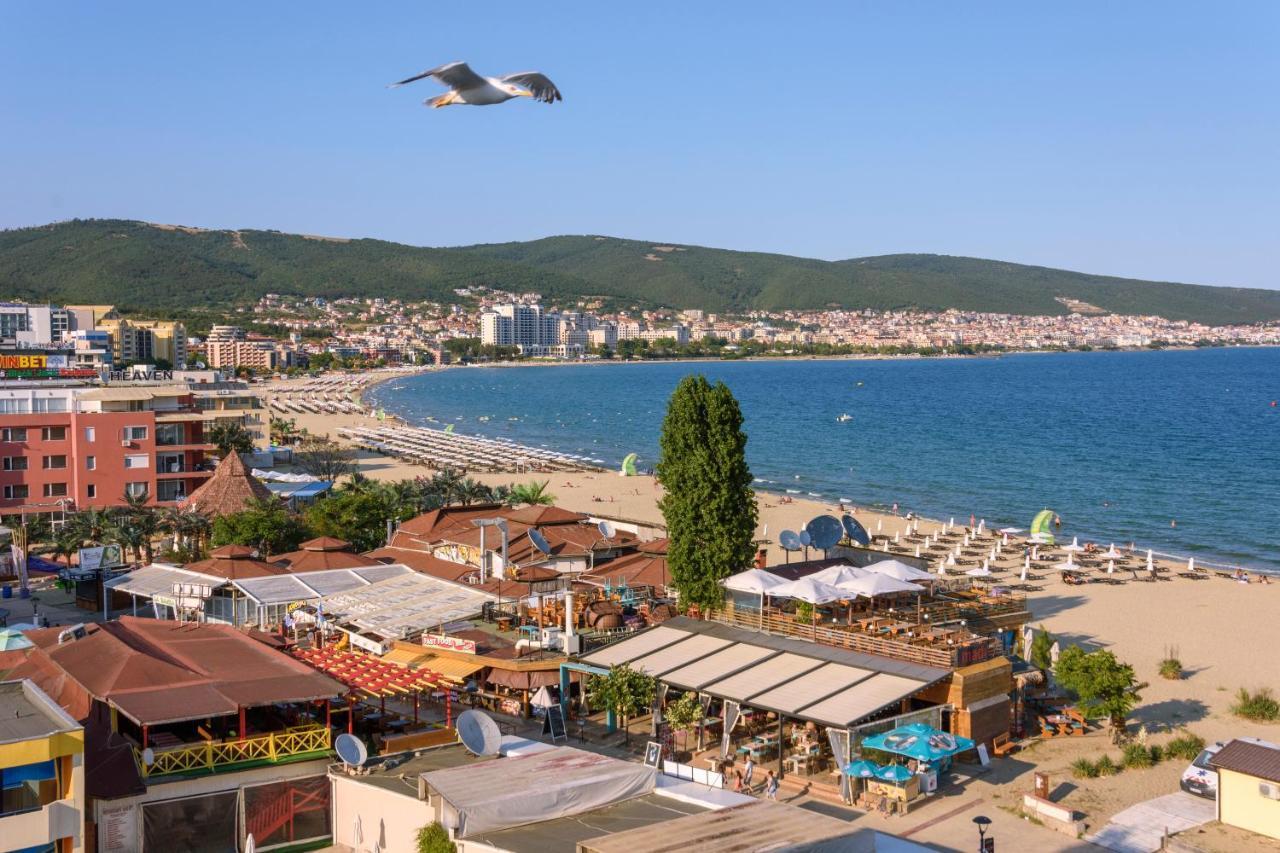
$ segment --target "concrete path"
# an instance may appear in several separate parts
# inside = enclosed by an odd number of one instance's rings
[[[1171,834],[1195,827],[1215,819],[1216,809],[1214,801],[1179,792],[1140,803],[1118,813],[1097,833],[1086,837],[1087,841],[1119,853],[1152,853],[1159,850],[1165,833]]]

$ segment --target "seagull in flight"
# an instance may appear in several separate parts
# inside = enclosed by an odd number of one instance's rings
[[[510,74],[500,77],[483,77],[476,73],[465,62],[456,61],[431,69],[392,84],[390,88],[401,86],[431,76],[451,89],[442,95],[427,99],[423,103],[434,108],[457,104],[482,106],[498,104],[517,97],[530,97],[549,104],[562,100],[561,93],[548,77],[541,73],[533,71]]]

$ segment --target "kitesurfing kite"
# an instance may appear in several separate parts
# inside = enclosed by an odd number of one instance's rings
[[[457,104],[466,105],[494,105],[519,97],[530,97],[549,104],[562,100],[561,92],[548,77],[537,71],[520,72],[499,77],[483,77],[476,73],[465,62],[457,61],[440,66],[389,85],[396,88],[431,76],[451,89],[442,95],[427,99],[423,103],[434,108]]]

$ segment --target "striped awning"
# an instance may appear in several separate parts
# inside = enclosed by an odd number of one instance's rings
[[[409,670],[373,655],[328,648],[295,650],[294,655],[312,667],[327,674],[352,690],[373,697],[390,697],[416,694],[439,687],[444,679],[439,673],[429,669]]]

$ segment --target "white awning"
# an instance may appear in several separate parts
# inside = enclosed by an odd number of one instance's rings
[[[194,572],[180,567],[164,564],[152,564],[118,576],[106,581],[104,585],[113,590],[149,599],[157,596],[172,598],[175,583],[207,585],[211,589],[221,588],[231,582],[226,578]]]
[[[840,727],[851,725],[878,711],[891,706],[912,695],[927,686],[921,682],[885,673],[881,673],[816,704],[801,709],[798,715],[821,724]]]
[[[724,678],[777,653],[775,650],[744,643],[738,643],[692,663],[662,675],[662,680],[673,687],[688,690],[699,690],[707,684]]]
[[[731,645],[731,641],[707,635],[694,635],[688,639],[632,661],[629,666],[650,676],[660,676],[689,662],[701,658],[725,647]]]
[[[751,698],[767,691],[782,683],[793,679],[822,665],[821,660],[788,652],[784,652],[748,669],[706,686],[703,691],[718,697],[748,704]]]
[[[873,671],[834,663],[829,663],[755,697],[750,701],[753,706],[789,715],[793,715],[803,708],[833,695],[852,685],[856,685],[877,674]]]
[[[638,634],[634,637],[617,642],[598,651],[585,656],[584,661],[589,664],[602,667],[610,667],[626,663],[670,645],[684,640],[693,635],[689,632],[674,629],[661,625]]]

